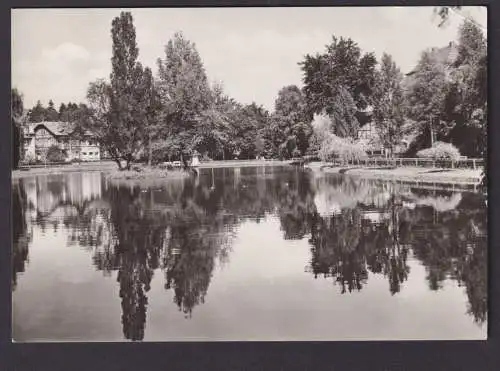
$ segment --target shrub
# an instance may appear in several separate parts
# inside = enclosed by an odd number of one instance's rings
[[[58,146],[54,145],[52,145],[47,151],[46,158],[48,162],[64,162],[64,161],[66,157],[63,152]]]
[[[450,143],[440,142],[436,142],[432,147],[418,151],[417,153],[417,157],[434,159],[435,160],[457,160],[461,157],[459,150],[455,146]]]
[[[23,163],[25,163],[29,165],[36,164],[37,162],[36,156],[33,155],[29,153],[30,154],[26,154],[25,159],[24,157]]]
[[[367,157],[366,152],[361,144],[347,138],[341,138],[329,133],[322,141],[318,154],[319,158],[323,161],[330,161],[336,159],[338,159],[344,162],[353,162]]]

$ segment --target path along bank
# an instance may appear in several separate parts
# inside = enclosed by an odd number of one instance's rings
[[[416,181],[437,183],[478,184],[481,182],[483,169],[447,169],[433,168],[411,167],[383,168],[374,168],[354,166],[331,166],[326,163],[318,162],[314,162],[306,165],[306,167],[316,172],[332,173],[343,174],[351,176],[357,176],[367,178],[373,178],[385,180],[393,180]]]
[[[98,161],[94,162],[84,162],[75,164],[53,165],[41,166],[12,170],[11,175],[13,180],[25,177],[40,175],[60,174],[70,172],[86,172],[99,171],[108,173],[118,174],[117,164],[113,161]],[[228,160],[226,161],[213,161],[200,163],[198,168],[212,168],[235,167],[275,166],[285,166],[289,164],[289,161],[271,160]],[[148,174],[143,172],[142,176],[150,175],[155,176],[159,174],[156,172],[151,172]],[[128,172],[133,172],[132,170]]]

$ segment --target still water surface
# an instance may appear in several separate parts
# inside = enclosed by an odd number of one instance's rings
[[[251,168],[202,169],[198,178],[164,180],[148,184],[111,183],[99,172],[41,176],[22,179],[13,183],[13,339],[17,341],[310,340],[449,339],[486,339],[487,295],[487,236],[485,198],[475,193],[438,192],[390,183],[334,175],[314,174],[295,168],[261,167]]]

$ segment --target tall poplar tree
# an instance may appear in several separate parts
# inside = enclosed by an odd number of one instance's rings
[[[125,167],[129,169],[130,163],[139,150],[140,134],[140,125],[138,125],[136,112],[137,97],[134,93],[137,74],[141,68],[137,64],[137,60],[139,52],[136,41],[136,33],[131,12],[121,12],[120,16],[115,18],[112,22],[112,70],[110,78],[111,86],[110,113],[111,125],[116,130],[118,137],[118,146],[122,159],[126,161]]]
[[[103,80],[99,80],[90,84],[87,94],[87,98],[90,104],[87,114],[79,120],[81,124],[95,134],[99,142],[109,154],[117,163],[120,169],[130,169],[131,162],[136,159],[141,150],[145,141],[146,114],[148,102],[148,94],[146,94],[145,71],[141,64],[137,62],[139,52],[136,41],[136,34],[132,16],[130,12],[121,12],[120,16],[113,19],[111,32],[112,38],[112,70],[109,83]],[[121,165],[124,160],[126,165]]]

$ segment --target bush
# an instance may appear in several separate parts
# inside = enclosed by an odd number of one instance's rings
[[[436,142],[432,147],[418,151],[417,153],[417,157],[434,159],[435,160],[458,160],[461,156],[459,150],[455,146],[450,143],[440,142]]]
[[[64,162],[64,161],[66,157],[64,153],[58,146],[54,145],[52,145],[48,150],[46,156],[47,162]]]
[[[36,164],[37,162],[37,160],[35,156],[31,154],[26,154],[25,159],[24,157],[23,163],[30,165]]]
[[[367,154],[362,145],[351,140],[352,139],[338,137],[330,133],[331,134],[326,135],[320,146],[318,154],[319,158],[323,161],[331,161],[335,159],[338,159],[344,162],[352,162],[366,158]]]

